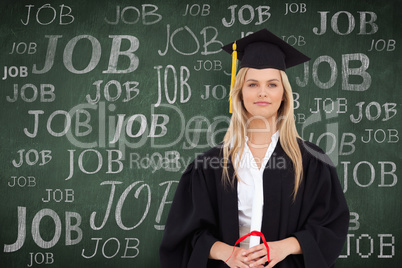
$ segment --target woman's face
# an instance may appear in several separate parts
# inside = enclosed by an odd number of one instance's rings
[[[254,69],[250,68],[247,72],[245,77],[245,81],[242,88],[242,92],[243,102],[249,118],[252,119],[252,117],[271,119],[276,119],[277,113],[283,99],[284,90],[281,78],[280,71],[276,69]]]

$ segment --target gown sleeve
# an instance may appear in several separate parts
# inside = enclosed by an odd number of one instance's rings
[[[315,153],[308,156],[309,160],[307,166],[304,170],[304,191],[302,197],[302,216],[301,220],[305,222],[302,229],[293,234],[298,240],[302,249],[305,267],[308,268],[318,268],[333,267],[337,258],[340,254],[345,243],[349,222],[349,212],[343,192],[334,166],[328,156],[317,147],[314,147]]]
[[[207,267],[208,259],[211,247],[217,240],[213,234],[216,229],[216,214],[211,203],[211,193],[208,185],[205,179],[202,168],[196,168],[194,162],[187,167],[179,182],[171,207],[165,227],[164,235],[162,241],[159,252],[160,254],[160,263],[162,268]]]

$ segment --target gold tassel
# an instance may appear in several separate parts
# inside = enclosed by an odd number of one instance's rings
[[[232,48],[233,49],[232,56],[232,66],[231,79],[231,83],[230,92],[231,92],[234,86],[235,82],[236,73],[237,67],[237,47],[236,42],[234,42]],[[232,113],[232,97],[230,93],[230,103],[229,112]]]

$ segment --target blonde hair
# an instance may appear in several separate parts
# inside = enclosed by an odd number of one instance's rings
[[[248,117],[242,101],[242,89],[246,74],[249,68],[241,68],[236,77],[236,81],[234,87],[231,91],[232,103],[232,115],[230,124],[223,141],[223,170],[222,179],[224,184],[233,186],[236,178],[236,157],[239,156],[238,162],[239,164],[244,148],[244,143],[247,132],[247,123]],[[301,152],[297,140],[300,137],[296,129],[294,118],[292,90],[287,76],[284,71],[280,71],[282,82],[284,89],[284,94],[282,103],[277,113],[277,128],[280,132],[280,143],[284,151],[291,160],[293,164],[295,180],[293,195],[293,200],[295,200],[301,181],[303,173]],[[233,165],[235,171],[232,178],[229,178],[228,165],[229,157]]]

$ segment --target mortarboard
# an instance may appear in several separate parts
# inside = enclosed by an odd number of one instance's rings
[[[222,47],[222,49],[232,55],[232,70],[231,89],[233,88],[236,74],[236,64],[238,58],[241,61],[240,68],[247,67],[258,69],[272,68],[285,71],[286,69],[308,61],[311,59],[266,29],[261,30]],[[230,113],[231,111],[231,104],[230,106]]]

